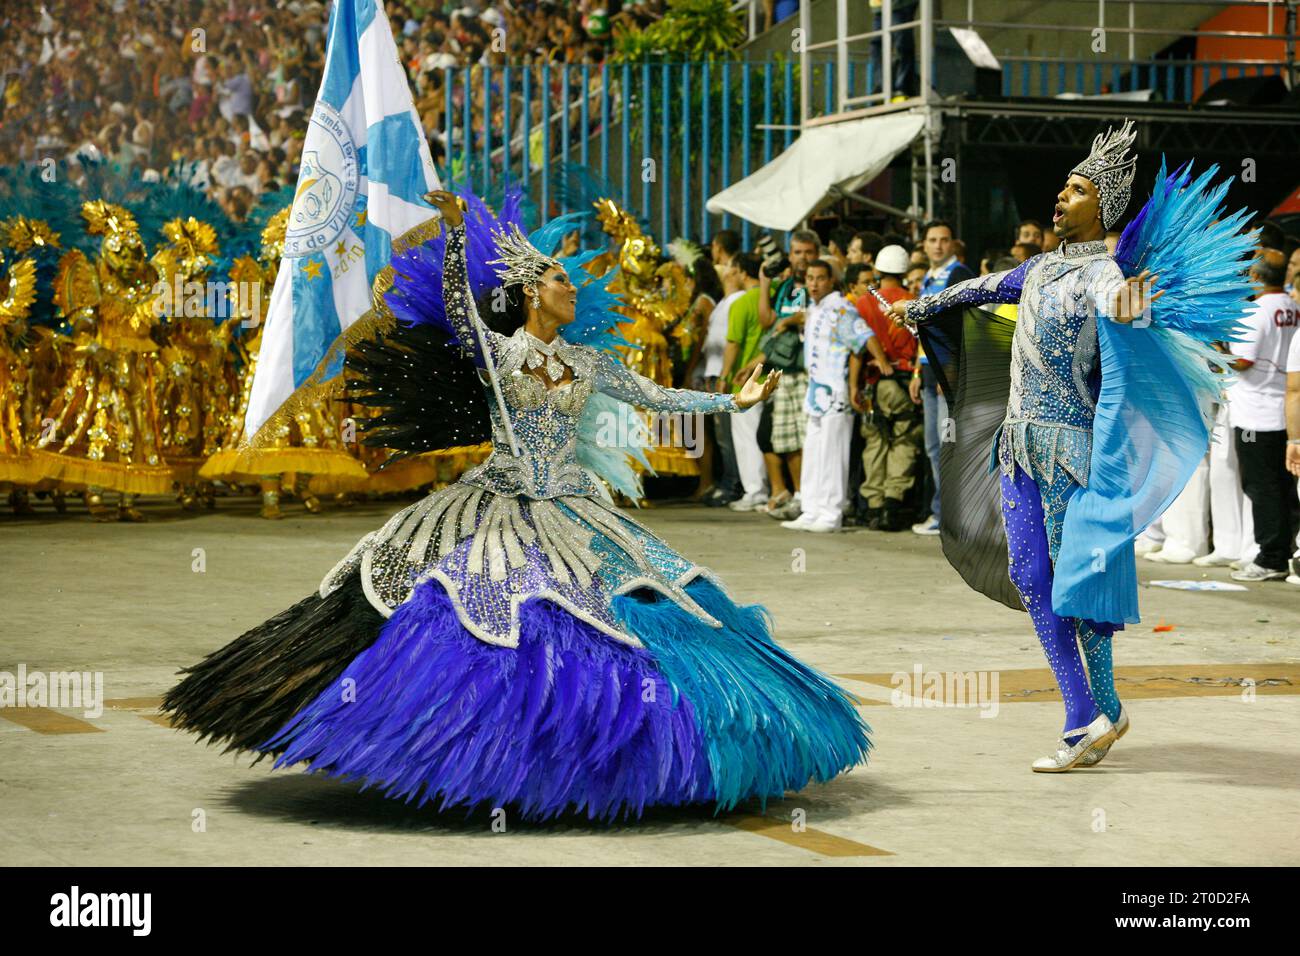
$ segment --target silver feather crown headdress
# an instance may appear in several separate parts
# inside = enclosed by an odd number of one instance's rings
[[[505,286],[536,283],[549,268],[561,266],[557,260],[543,254],[533,246],[515,223],[509,223],[503,228],[494,230],[492,234],[495,248],[500,258],[489,260],[488,264],[497,267],[495,271]]]
[[[1095,137],[1090,155],[1070,171],[1092,181],[1099,193],[1101,218],[1105,228],[1109,229],[1121,216],[1129,203],[1131,186],[1136,174],[1136,156],[1128,153],[1136,138],[1136,131],[1131,120],[1126,119],[1119,131],[1111,128]]]

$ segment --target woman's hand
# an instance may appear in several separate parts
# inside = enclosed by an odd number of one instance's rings
[[[767,399],[775,389],[780,380],[781,374],[779,370],[771,373],[762,384],[758,380],[764,367],[760,364],[755,367],[737,395],[735,399],[737,406],[742,409],[747,409]]]
[[[1285,463],[1288,470],[1295,476],[1300,478],[1300,445],[1288,444],[1286,447]]]
[[[441,216],[448,226],[457,226],[463,223],[463,214],[459,199],[453,193],[443,190],[436,190],[426,194],[425,199],[433,205],[439,212]]]

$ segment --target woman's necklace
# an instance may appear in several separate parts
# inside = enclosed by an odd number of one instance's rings
[[[558,357],[556,353],[559,346],[563,341],[559,334],[549,343],[543,342],[525,330],[526,341],[528,346],[525,363],[530,370],[535,369],[544,364],[546,373],[552,382],[559,382],[563,376],[566,367]]]

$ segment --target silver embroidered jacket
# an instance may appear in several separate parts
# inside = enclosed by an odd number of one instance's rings
[[[1060,466],[1081,485],[1087,485],[1095,404],[1093,378],[1098,368],[1097,320],[1110,320],[1114,294],[1125,280],[1102,240],[1080,243],[1064,243],[1056,250],[1033,257],[1014,269],[960,282],[934,295],[907,302],[908,319],[921,322],[953,306],[1002,303],[1019,305],[1011,359],[1011,387],[1006,418],[998,442],[1000,466],[1005,474],[1013,474],[1015,464],[1050,483]]]
[[[390,616],[423,580],[437,580],[447,591],[462,623],[474,635],[491,644],[518,646],[520,605],[531,598],[548,598],[617,640],[639,647],[640,642],[624,630],[609,606],[612,597],[643,588],[659,591],[707,623],[720,625],[684,591],[686,583],[707,571],[682,557],[642,525],[601,497],[595,478],[578,462],[579,421],[592,392],[600,392],[639,407],[661,412],[726,412],[738,410],[733,396],[666,388],[632,371],[608,353],[556,337],[551,343],[541,343],[522,329],[508,337],[484,328],[477,315],[465,267],[465,231],[462,225],[448,230],[444,269],[444,301],[460,342],[477,346],[481,332],[497,372],[520,455],[513,454],[496,400],[490,397],[494,447],[488,459],[457,482],[394,515],[382,528],[364,537],[321,583],[322,597],[338,587],[350,573],[360,573],[367,599],[383,615]],[[544,363],[553,382],[566,376],[563,365],[572,371],[572,380],[552,389],[528,369]]]

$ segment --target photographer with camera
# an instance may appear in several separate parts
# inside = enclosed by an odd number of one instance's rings
[[[887,371],[859,352],[850,358],[849,388],[852,407],[863,415],[861,432],[866,442],[862,454],[863,476],[856,504],[866,507],[861,521],[871,530],[898,531],[905,530],[904,503],[915,482],[915,474],[923,440],[923,421],[920,407],[910,399],[909,387],[917,357],[917,342],[913,334],[887,317],[870,291],[871,268],[852,264],[845,275],[849,296],[885,350],[890,364]],[[903,284],[910,265],[907,251],[898,244],[881,248],[874,265],[879,277],[878,294],[890,303],[913,298]]]
[[[804,441],[806,416],[803,406],[807,388],[807,377],[803,363],[802,329],[809,300],[805,280],[808,265],[820,254],[820,241],[815,231],[801,230],[792,233],[789,255],[784,254],[769,233],[761,233],[756,249],[763,259],[759,290],[760,325],[767,331],[760,348],[766,366],[784,372],[772,400],[765,404],[759,431],[759,445],[763,451],[772,497],[753,501],[748,495],[729,506],[738,511],[763,510],[773,517],[788,520],[801,514],[799,490],[802,446]],[[787,486],[786,469],[791,480]]]

